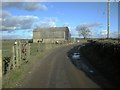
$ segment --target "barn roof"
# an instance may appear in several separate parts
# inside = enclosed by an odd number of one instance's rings
[[[32,31],[34,32],[36,31],[49,30],[64,30],[62,31],[68,30],[69,31],[68,27],[47,27],[45,28],[36,28]]]

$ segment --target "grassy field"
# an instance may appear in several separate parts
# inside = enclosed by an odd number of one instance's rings
[[[38,49],[38,44],[36,43],[32,43],[30,44],[31,46],[31,53],[28,63],[23,64],[20,68],[15,68],[15,69],[10,71],[5,75],[3,77],[3,88],[16,88],[14,87],[18,86],[19,82],[22,82],[20,81],[24,80],[25,76],[27,75],[29,71],[35,63],[39,60],[44,56],[49,53],[54,49],[58,47],[64,46],[63,45],[47,44],[39,44],[39,52],[37,51]],[[2,55],[4,60],[4,57],[8,56],[12,56],[11,55],[12,46],[14,45],[14,41],[12,40],[6,40],[2,42]]]
[[[3,57],[7,56],[11,56],[12,46],[14,45],[14,41],[12,40],[6,40],[2,41],[2,55]]]

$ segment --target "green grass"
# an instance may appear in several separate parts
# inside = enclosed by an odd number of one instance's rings
[[[7,41],[9,40],[5,41],[2,41],[2,55],[3,57],[7,56],[11,56],[12,48],[12,47],[14,43],[14,41],[12,40]]]

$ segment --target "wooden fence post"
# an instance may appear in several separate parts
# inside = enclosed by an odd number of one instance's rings
[[[40,50],[40,41],[38,39],[38,47],[37,52],[41,51]]]
[[[27,47],[27,53],[26,51],[27,54],[26,56],[27,62],[30,56],[30,43],[28,43],[26,49]]]
[[[27,47],[26,49],[26,43],[22,43],[21,47],[22,49],[22,61],[27,61],[26,60],[26,56],[27,52],[26,54],[27,50],[26,51]],[[25,62],[21,62],[23,63]]]
[[[8,67],[7,71],[9,71],[13,68],[12,63],[11,57],[8,57],[9,63],[8,62]]]
[[[24,55],[25,51],[25,47],[23,43],[21,43],[21,63],[22,65],[24,58],[25,60],[25,53]]]
[[[17,43],[15,46],[16,59],[16,67],[19,67],[19,61],[18,50],[19,48]]]
[[[37,52],[39,52],[39,42],[38,45]]]
[[[12,58],[11,61],[12,59],[13,70],[15,67],[15,57],[16,59],[15,50],[15,44],[12,48]]]
[[[43,43],[40,43],[40,52],[44,51],[43,50],[43,45],[44,47]]]
[[[21,53],[21,42],[19,40],[19,48],[18,53],[19,51],[18,55],[19,53],[19,66],[21,66],[21,60],[22,62],[21,58],[22,60],[21,56],[22,58]]]

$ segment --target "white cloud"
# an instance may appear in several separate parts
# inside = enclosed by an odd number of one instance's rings
[[[39,25],[36,26],[42,28],[47,27],[56,27],[56,24],[53,22],[40,22]]]
[[[56,27],[56,24],[58,20],[56,17],[51,17],[47,18],[49,17],[42,18],[40,19],[39,17],[35,16],[12,16],[9,12],[5,11],[2,11],[4,12],[0,15],[3,16],[4,16],[4,18],[0,18],[1,23],[2,21],[2,26],[0,27],[2,31],[9,31],[10,32],[16,30],[18,30],[22,29],[20,30],[27,29],[25,30],[30,29],[37,27]]]
[[[9,27],[1,26],[0,28],[3,28],[1,29],[5,31],[10,30],[15,30],[17,28],[15,27]]]
[[[110,34],[110,38],[118,38],[118,32],[116,31],[111,31]],[[107,37],[107,30],[103,30],[100,32],[100,36],[103,37]]]
[[[9,34],[4,34],[6,33],[2,34],[2,39],[20,39],[21,37],[21,35],[17,35],[13,34],[15,35]]]
[[[70,27],[68,22],[66,22],[66,24],[65,22],[63,26],[65,26],[66,28],[66,26],[70,28],[72,27]]]
[[[79,37],[78,31],[76,31],[76,27],[75,26],[73,27],[68,24],[70,23],[65,23],[69,29],[71,36],[72,37]]]
[[[111,38],[118,38],[119,37],[118,34],[119,36],[118,32],[114,31],[115,32],[111,32],[110,35]]]
[[[0,36],[1,34],[2,39],[32,39],[32,32],[28,32],[28,30],[21,30],[23,31],[19,30],[18,31],[14,31],[10,33],[6,31],[4,32],[0,31]]]
[[[76,26],[76,31],[79,31],[81,27],[82,28],[86,28],[90,30],[88,37],[98,37],[98,30],[102,28],[102,26],[103,28],[102,23],[98,22],[95,22],[91,23],[81,23],[81,24]],[[102,36],[106,36],[104,34],[106,33],[103,31],[101,31],[100,34]]]
[[[2,5],[3,8],[14,8],[21,9],[29,11],[33,11],[38,10],[42,11],[47,10],[47,6],[43,4],[36,2],[3,2]]]
[[[45,18],[39,22],[36,23],[36,27],[42,27],[40,28],[49,27],[56,27],[56,22],[59,20],[56,18],[52,18],[54,17],[50,18],[52,17],[48,18]]]
[[[1,29],[4,31],[9,31],[17,29],[28,29],[32,28],[35,22],[35,21],[39,19],[37,16],[12,16],[11,14],[7,13],[5,13],[6,17],[5,17],[1,19],[0,20],[1,22],[2,20],[2,24]],[[4,13],[1,15],[2,17],[4,14]]]
[[[7,11],[2,10],[1,12],[0,10],[1,14],[0,12],[0,17],[3,19],[8,17],[12,15]]]
[[[39,3],[25,3],[27,4],[23,6],[23,9],[30,11],[41,10],[42,11],[47,10],[47,6],[44,5]]]
[[[64,15],[64,13],[59,11],[55,13],[59,15]]]
[[[106,38],[107,36],[107,30],[104,30],[100,31],[100,37]]]
[[[96,23],[83,23],[77,26],[77,27],[81,27],[94,28],[101,28],[102,27],[102,23],[98,22],[94,22]]]
[[[33,38],[29,35],[24,35],[16,34],[18,35],[12,34],[14,35],[7,34],[3,34],[2,37],[2,39],[29,39]],[[24,36],[24,37],[23,38],[23,36]]]
[[[107,35],[107,30],[103,30],[99,33],[102,35]]]
[[[120,38],[120,32],[118,32],[118,38]]]

